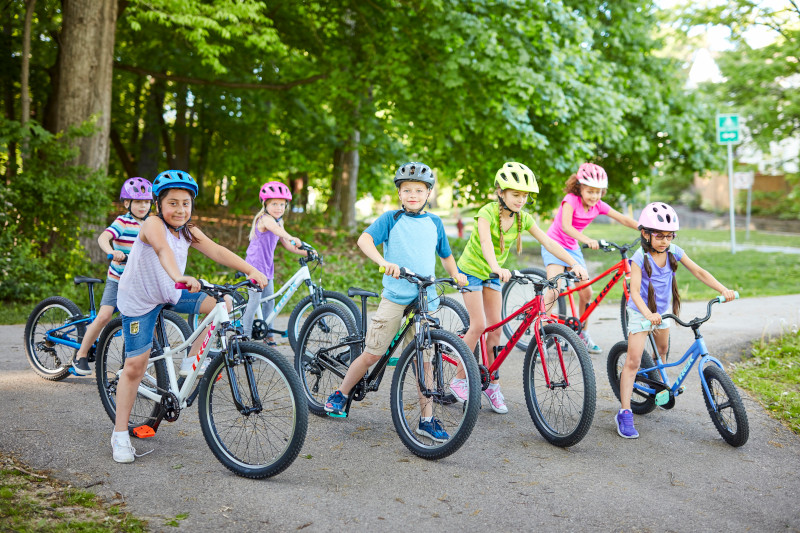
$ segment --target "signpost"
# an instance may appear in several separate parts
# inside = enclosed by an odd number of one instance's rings
[[[716,118],[717,144],[727,145],[728,159],[729,200],[731,243],[731,253],[735,255],[735,233],[733,179],[733,155],[732,146],[741,142],[740,137],[739,117],[738,114],[718,114]]]
[[[734,187],[737,189],[747,189],[746,220],[746,229],[745,240],[749,240],[749,231],[751,211],[752,189],[754,181],[755,172],[751,171],[747,171],[743,172],[738,172],[734,173]]]

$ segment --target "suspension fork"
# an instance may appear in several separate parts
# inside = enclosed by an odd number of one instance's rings
[[[225,363],[234,404],[239,412],[244,415],[261,412],[262,406],[255,383],[256,382],[252,368],[252,363],[249,359],[242,356],[241,349],[238,341],[233,341],[228,348]],[[243,402],[238,381],[235,374],[233,361],[239,360],[244,366],[252,401],[252,407],[247,407]]]

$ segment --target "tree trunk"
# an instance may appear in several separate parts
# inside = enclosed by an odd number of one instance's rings
[[[59,53],[61,61],[56,109],[56,131],[61,131],[96,117],[97,131],[90,137],[77,140],[80,151],[75,163],[106,172],[108,168],[114,43],[118,3],[110,1],[97,2],[93,0],[63,0],[61,46]]]
[[[21,67],[21,123],[24,124],[28,122],[30,117],[29,69],[30,61],[30,41],[32,20],[32,16],[34,11],[36,0],[26,0],[26,9],[23,32]],[[23,156],[26,151],[23,147]]]
[[[13,76],[4,76],[0,77],[2,87],[4,114],[9,121],[16,120],[15,101],[15,85]],[[6,57],[12,57],[12,32],[13,28],[11,24],[13,17],[9,16],[4,21],[0,38],[0,52]],[[10,184],[12,178],[17,174],[17,146],[15,142],[11,141],[7,142],[8,158],[4,176],[6,185]],[[12,10],[8,8],[9,13]]]
[[[187,98],[188,87],[184,85],[179,87],[176,93],[176,117],[174,131],[174,159],[171,166],[174,168],[188,171],[189,167],[191,142],[190,129],[190,122],[187,118],[187,114],[193,111],[188,107]]]
[[[328,200],[326,212],[332,221],[338,222],[340,215],[338,211],[340,203],[340,190],[343,167],[344,150],[338,147],[334,149],[333,158],[333,172],[331,178],[331,184],[330,188],[331,194]]]
[[[162,81],[157,80],[151,85],[144,115],[144,127],[141,138],[139,160],[137,166],[137,175],[147,177],[155,177],[158,171],[162,151],[160,143],[162,114],[163,110],[163,94]]]
[[[359,165],[359,154],[360,132],[354,129],[347,147],[343,154],[341,180],[339,184],[339,203],[338,207],[341,214],[341,224],[346,228],[351,230],[355,228],[356,223],[355,216],[355,204],[357,192],[357,188]]]

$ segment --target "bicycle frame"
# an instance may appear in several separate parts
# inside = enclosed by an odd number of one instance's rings
[[[49,330],[45,334],[45,339],[54,343],[67,346],[76,349],[80,349],[81,343],[76,341],[69,337],[69,333],[75,332],[74,327],[82,323],[91,324],[97,316],[93,286],[90,282],[87,286],[89,293],[89,314],[77,320],[71,320],[62,326]]]
[[[564,295],[568,298],[571,312],[574,317],[579,317],[580,322],[584,324],[593,311],[600,303],[615,285],[624,277],[627,282],[630,278],[631,270],[629,259],[624,258],[606,270],[606,271],[590,280],[576,285],[561,292],[560,295]],[[591,302],[580,316],[576,312],[575,304],[573,294],[595,283],[601,279],[611,274],[613,271],[614,274],[595,299]],[[628,283],[623,283],[623,290],[626,299],[630,297]],[[565,318],[557,315],[552,315],[561,323],[565,323]]]
[[[316,286],[313,283],[308,266],[304,264],[279,290],[270,295],[264,296],[259,300],[254,319],[258,319],[270,324],[278,315],[298,289],[301,283],[305,282],[309,289],[309,292],[313,298]],[[280,295],[284,295],[275,305],[273,310],[267,318],[264,318],[261,306],[262,303],[277,299]]]

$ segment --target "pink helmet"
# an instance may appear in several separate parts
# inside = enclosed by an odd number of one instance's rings
[[[646,229],[675,232],[679,230],[679,221],[677,213],[672,207],[667,204],[659,202],[654,202],[646,206],[642,211],[638,220],[639,226]]]
[[[271,199],[284,199],[288,201],[292,201],[292,195],[287,186],[280,182],[276,181],[265,182],[260,189],[259,197],[262,202]]]
[[[153,200],[152,185],[148,180],[140,177],[133,177],[125,180],[120,192],[120,200],[144,200],[151,201]]]
[[[577,178],[580,183],[592,187],[606,189],[608,188],[608,177],[606,171],[598,165],[591,163],[582,163],[577,172]]]

